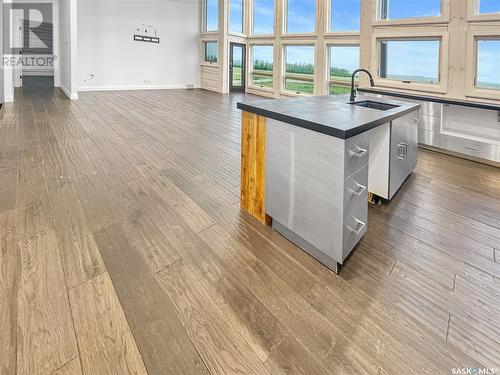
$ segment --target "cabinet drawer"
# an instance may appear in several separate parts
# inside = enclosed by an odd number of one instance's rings
[[[358,216],[367,212],[368,202],[368,165],[366,165],[346,180],[344,184],[344,202],[343,206],[344,210],[344,220],[347,216],[352,215]]]
[[[343,246],[342,263],[366,232],[367,230],[367,214],[366,212],[365,217],[358,217],[353,214],[348,216],[344,219],[343,236]],[[366,211],[368,210],[368,206],[366,201],[365,207]]]
[[[345,146],[345,173],[344,177],[347,179],[348,178],[368,163],[368,153],[369,142],[368,131],[358,135],[347,140]]]
[[[368,165],[365,166],[345,181],[344,193],[343,244],[343,259],[348,256],[351,251],[366,231],[368,216]]]

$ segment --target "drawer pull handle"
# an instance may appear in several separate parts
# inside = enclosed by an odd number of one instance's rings
[[[366,223],[363,222],[354,217],[353,217],[354,219],[357,223],[357,229],[353,228],[346,224],[347,229],[356,234],[357,235],[359,235],[361,231],[362,231],[366,224]]]
[[[399,143],[398,146],[398,153],[397,155],[398,159],[403,160],[407,158],[408,154],[408,145],[405,143]]]
[[[354,151],[350,150],[351,154],[353,154],[355,156],[360,158],[365,155],[368,151],[367,149],[359,148],[359,146],[357,151]]]
[[[348,188],[348,189],[352,194],[358,196],[358,197],[362,195],[362,193],[366,190],[366,186],[364,186],[358,183],[355,183],[359,189],[358,191],[352,190],[354,189]]]

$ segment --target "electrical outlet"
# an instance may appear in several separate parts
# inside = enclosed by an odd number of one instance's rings
[[[144,80],[144,84],[151,84],[151,80]]]

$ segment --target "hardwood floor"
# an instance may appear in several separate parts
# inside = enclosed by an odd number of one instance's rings
[[[61,92],[37,88],[17,93],[16,103],[4,105],[0,113],[0,374],[269,374],[450,374],[455,367],[500,367],[500,169],[428,151],[419,151],[418,169],[388,206],[370,206],[369,230],[337,276],[272,230],[253,219],[239,208],[241,114],[235,105],[244,95],[222,95],[198,90],[82,93],[79,101],[69,102]]]

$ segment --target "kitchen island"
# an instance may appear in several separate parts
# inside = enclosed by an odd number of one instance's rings
[[[390,200],[416,165],[418,113],[420,105],[389,100],[359,100],[351,103],[346,96],[323,96],[277,100],[262,100],[238,103],[238,108],[242,110],[241,207],[263,223],[268,224],[329,268],[336,272],[366,231],[368,215],[368,191],[384,199]]]

